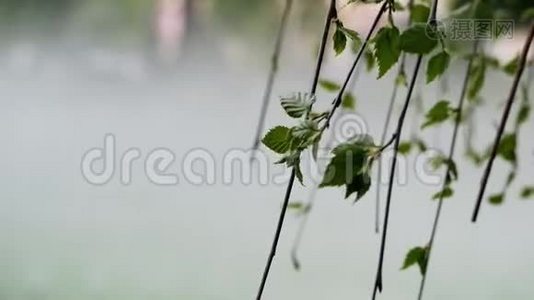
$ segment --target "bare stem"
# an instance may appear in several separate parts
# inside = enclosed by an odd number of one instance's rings
[[[469,82],[469,78],[472,68],[473,58],[477,55],[478,49],[478,40],[476,40],[473,45],[472,55],[470,57],[464,78],[461,92],[456,110],[457,111],[448,157],[448,161],[450,161],[454,158],[454,154],[460,125],[462,120],[462,115],[466,92]],[[443,193],[441,193],[438,202],[436,210],[432,229],[428,245],[428,251],[425,259],[426,263],[426,271],[422,275],[419,291],[418,298],[420,300],[422,299],[426,280],[428,274],[430,259],[441,213],[443,202]],[[447,164],[445,175],[449,174],[450,170],[450,164]],[[446,186],[448,181],[444,181],[442,188],[443,190]]]
[[[417,79],[418,71],[420,67],[422,59],[422,55],[419,55],[417,59],[405,102],[399,118],[396,130],[396,136],[394,146],[394,152],[393,159],[389,176],[389,181],[387,199],[386,203],[384,220],[382,234],[380,253],[374,289],[372,299],[376,298],[377,291],[382,291],[382,270],[385,250],[389,217],[392,194],[393,183],[395,178],[395,174],[399,145],[401,138],[402,130],[411,98]]]
[[[380,184],[382,179],[382,161],[380,158],[378,161],[378,168],[377,175],[378,179],[376,187],[375,212],[375,232],[377,235],[380,231],[380,224],[379,226],[380,218],[380,196],[381,188]],[[387,136],[393,112],[394,104],[397,96],[398,88],[398,84],[395,82],[388,106],[387,112],[383,130],[380,141],[381,144],[385,143]],[[405,59],[406,57],[404,53],[401,59],[401,63],[399,67],[397,77],[404,72]]]
[[[391,145],[397,138],[397,134],[393,134],[389,141],[385,144],[383,144],[383,145],[379,150],[380,154],[382,152],[390,146],[391,146]]]
[[[396,135],[394,149],[393,160],[391,166],[389,177],[388,190],[386,201],[385,213],[383,227],[379,259],[373,292],[372,299],[376,299],[377,292],[381,292],[383,287],[382,276],[382,272],[387,236],[388,225],[390,210],[393,186],[395,178],[395,173],[398,155],[399,146],[402,134],[402,130],[404,125],[404,121],[407,113],[411,98],[417,79],[423,56],[422,55],[418,55],[406,98],[398,121],[395,133]],[[432,25],[436,22],[436,15],[438,0],[433,0],[431,11],[427,24]]]
[[[260,300],[262,296],[263,292],[276,251],[282,228],[290,197],[296,174],[295,170],[293,167],[286,191],[275,234],[272,244],[271,250],[263,273],[262,278],[257,294],[256,299]],[[331,24],[332,19],[336,17],[336,13],[335,0],[331,0],[327,14],[317,61],[312,84],[310,91],[311,94],[315,94],[324,56],[326,46]]]
[[[507,101],[495,139],[490,156],[483,175],[480,188],[472,217],[472,223],[476,222],[484,194],[494,161],[496,157],[501,140],[515,97],[520,80],[525,67],[528,54],[534,35],[534,23],[532,23],[530,27],[529,34],[526,40],[522,53],[517,71]]]
[[[275,44],[274,51],[271,58],[271,64],[269,73],[267,81],[262,100],[262,104],[261,108],[260,117],[256,128],[256,132],[253,143],[252,149],[252,153],[258,149],[261,137],[263,130],[268,107],[269,101],[270,100],[275,78],[278,68],[279,59],[281,51],[283,40],[285,34],[293,0],[286,0],[285,6],[282,17],[279,29],[277,35]]]

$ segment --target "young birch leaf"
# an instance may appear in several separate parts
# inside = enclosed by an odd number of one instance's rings
[[[516,72],[518,68],[519,62],[519,56],[517,56],[509,62],[503,67],[503,71],[509,75],[511,76],[515,75]]]
[[[521,197],[524,199],[530,198],[534,196],[534,186],[526,186],[522,189],[521,193]]]
[[[534,19],[534,7],[533,7],[526,9],[521,15],[520,20],[521,22],[525,22],[525,23],[529,21]]]
[[[368,155],[366,149],[353,145],[347,144],[345,143],[335,148],[333,151],[334,156],[331,160],[326,169],[323,180],[318,187],[336,186],[344,185],[352,182],[354,175],[361,171],[364,166]]]
[[[368,49],[366,49],[364,53],[366,62],[366,68],[368,72],[372,70],[374,68],[375,62],[375,57],[372,51]]]
[[[318,122],[310,120],[305,120],[298,125],[290,129],[292,138],[290,146],[290,150],[303,150],[309,146],[317,142],[320,137],[321,132],[318,128]]]
[[[355,31],[348,28],[344,27],[342,23],[340,23],[339,30],[345,34],[345,36],[352,40],[356,44],[360,44],[361,46],[362,42],[361,39],[358,33]]]
[[[424,142],[424,141],[420,139],[416,139],[415,143],[417,146],[420,152],[426,152],[428,148]]]
[[[499,205],[503,203],[504,199],[504,194],[493,194],[495,195],[491,195],[488,199],[489,203],[495,205]]]
[[[333,36],[333,40],[334,48],[336,55],[338,55],[342,53],[346,47],[347,39],[343,31],[341,29],[340,31],[340,26],[338,25]]]
[[[379,72],[378,78],[380,78],[397,62],[401,52],[400,49],[400,35],[399,30],[395,27],[382,27],[379,31],[374,39],[375,43],[374,47],[375,51],[374,53],[377,61],[378,62]]]
[[[523,102],[518,112],[516,122],[517,125],[521,125],[527,121],[529,117],[531,108],[529,102]]]
[[[403,69],[397,76],[395,80],[395,84],[399,86],[403,86],[407,87],[408,86],[406,74]]]
[[[422,126],[421,128],[423,129],[429,126],[443,122],[448,119],[451,115],[451,109],[449,106],[449,102],[445,100],[442,100],[437,103],[429,110],[425,116],[425,121]]]
[[[415,24],[403,32],[400,37],[400,44],[401,50],[409,53],[422,54],[426,54],[432,51],[436,46],[438,42],[437,34],[433,32],[430,28],[427,31],[427,26],[423,24]]]
[[[442,190],[433,195],[432,199],[434,200],[443,199],[449,198],[453,196],[454,192],[450,186],[447,186]]]
[[[340,86],[336,83],[332,81],[326,80],[320,80],[319,83],[320,86],[324,89],[329,92],[334,92],[340,89]]]
[[[455,162],[451,159],[452,160],[447,160],[446,163],[448,170],[447,179],[450,183],[451,180],[457,180],[458,178],[458,172],[457,167]]]
[[[434,56],[428,61],[427,70],[427,83],[431,82],[442,75],[448,67],[450,62],[450,57],[448,53],[444,51],[442,51]]]
[[[353,46],[352,44],[353,49],[358,48],[362,43],[361,39],[359,35],[356,31],[346,28],[341,21],[338,20],[335,22],[336,26],[336,30],[333,37],[334,45],[334,49],[337,55],[342,53],[346,47],[347,39],[353,40]]]
[[[291,139],[290,130],[289,128],[282,126],[277,126],[269,131],[262,140],[263,144],[273,151],[277,153],[282,154],[286,153],[290,148]]]
[[[291,153],[283,157],[280,161],[276,162],[276,163],[280,164],[281,163],[285,163],[288,168],[294,168],[295,172],[295,174],[301,185],[305,185],[303,183],[303,177],[300,166],[300,156],[301,152],[299,151],[292,151]]]
[[[307,214],[310,210],[310,206],[309,204],[305,204],[301,202],[292,202],[288,204],[288,209],[293,211],[296,215],[302,215]]]
[[[404,270],[416,264],[418,265],[421,273],[423,276],[426,272],[427,258],[428,247],[415,247],[410,250],[406,256],[402,267],[401,270]]]
[[[405,10],[405,8],[402,4],[397,1],[394,1],[394,3],[393,7],[394,11],[401,11]]]
[[[428,6],[420,4],[415,4],[417,5],[413,5],[411,12],[411,19],[412,23],[426,23],[428,19],[429,13],[430,15],[430,10]]]
[[[516,134],[507,134],[503,136],[499,145],[498,151],[498,155],[502,157],[505,160],[511,162],[516,162],[517,157],[516,155],[516,151],[517,139]]]
[[[281,98],[281,105],[289,116],[293,118],[299,118],[303,116],[310,108],[311,104],[315,101],[315,96],[304,93],[298,93],[293,96],[285,98]]]
[[[406,155],[410,153],[412,147],[412,143],[408,141],[404,141],[400,143],[398,149],[399,154]]]
[[[486,64],[484,59],[476,59],[473,63],[473,67],[471,71],[469,76],[468,93],[468,99],[473,100],[477,97],[483,85],[484,85],[486,68]]]
[[[358,174],[353,177],[352,182],[346,185],[346,191],[345,198],[347,198],[356,192],[357,194],[356,201],[357,201],[363,197],[368,191],[371,185],[371,178],[368,172],[363,172]]]
[[[354,110],[355,108],[356,100],[353,94],[349,92],[346,92],[343,96],[342,101],[342,105],[341,103],[342,108],[346,109],[347,110]]]

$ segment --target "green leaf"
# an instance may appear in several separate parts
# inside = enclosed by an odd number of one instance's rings
[[[299,118],[306,114],[309,111],[312,104],[315,100],[315,96],[305,93],[297,93],[290,97],[285,98],[281,98],[281,104],[284,109],[289,116],[295,118]]]
[[[498,59],[497,58],[486,55],[483,55],[482,58],[483,58],[486,65],[493,68],[498,69],[500,68],[500,63]]]
[[[319,83],[320,86],[324,89],[329,92],[334,92],[340,89],[340,86],[336,83],[332,81],[326,80],[320,80]]]
[[[354,43],[353,47],[355,47],[362,44],[361,39],[356,31],[346,28],[341,21],[337,20],[335,21],[336,27],[335,32],[333,36],[334,48],[337,56],[342,53],[346,47],[347,42],[347,38],[352,40]]]
[[[444,189],[440,191],[433,195],[432,199],[435,200],[444,199],[449,198],[453,196],[454,192],[451,187],[447,185]]]
[[[368,49],[366,49],[364,53],[366,61],[366,67],[367,71],[369,71],[373,69],[375,64],[375,57],[372,51]]]
[[[520,21],[523,22],[527,22],[534,19],[534,7],[531,7],[527,9],[521,14]]]
[[[534,196],[534,186],[526,186],[522,189],[521,193],[521,197],[524,199],[530,198]]]
[[[522,103],[517,115],[516,124],[519,125],[524,124],[528,119],[530,114],[531,108],[530,103],[528,102],[524,102]]]
[[[495,195],[491,195],[488,199],[489,203],[495,205],[499,205],[503,203],[504,199],[504,194],[493,194]]]
[[[278,164],[285,163],[288,168],[294,168],[296,177],[303,186],[303,176],[300,167],[300,159],[301,151],[292,151],[291,153],[285,156],[280,160],[276,163]]]
[[[342,105],[341,103],[342,108],[349,110],[354,110],[355,108],[356,103],[356,99],[353,94],[349,92],[345,92],[342,99]]]
[[[427,127],[432,125],[441,123],[447,120],[452,114],[452,110],[449,105],[449,102],[445,100],[441,100],[434,105],[427,113],[425,116],[425,121],[421,128],[423,129]]]
[[[353,177],[352,182],[346,185],[346,191],[345,198],[347,198],[354,193],[357,193],[357,197],[356,197],[355,201],[357,201],[363,197],[369,190],[371,185],[371,178],[369,173],[364,171],[364,172],[358,174]]]
[[[426,272],[427,260],[428,247],[415,247],[410,250],[406,256],[402,267],[401,270],[404,270],[416,264],[418,265],[421,273],[423,276]]]
[[[309,146],[317,142],[320,138],[321,132],[318,128],[318,122],[310,120],[305,120],[298,125],[290,129],[292,138],[290,145],[290,150],[303,150]]]
[[[367,135],[360,135],[336,147],[332,152],[334,155],[327,167],[325,173],[323,180],[319,187],[336,186],[346,185],[346,190],[345,197],[347,198],[354,193],[358,193],[355,202],[365,195],[368,191],[371,185],[371,178],[369,173],[371,169],[372,157],[378,148],[374,143],[371,137]]]
[[[479,59],[475,58],[472,65],[472,69],[469,76],[468,93],[468,99],[473,100],[477,97],[483,85],[484,85],[486,69],[486,61],[483,59]]]
[[[438,42],[437,33],[435,33],[433,29],[429,28],[427,31],[427,26],[422,24],[415,24],[402,33],[400,37],[400,46],[402,50],[409,53],[422,54],[426,54],[432,51],[436,47]]]
[[[336,55],[338,55],[342,53],[346,47],[347,39],[345,35],[339,28],[339,26],[338,26],[333,36],[333,45]]]
[[[398,149],[398,153],[403,154],[401,155],[406,155],[410,153],[412,147],[412,143],[408,141],[404,141],[400,143]]]
[[[446,179],[448,183],[449,183],[454,180],[457,180],[458,178],[458,172],[456,164],[452,159],[447,159],[446,162],[448,172],[446,175]]]
[[[403,69],[397,76],[395,80],[395,84],[400,86],[404,86],[406,87],[408,86],[406,74]]]
[[[301,202],[292,202],[288,204],[288,209],[299,215],[301,215],[305,214],[309,212],[311,208],[309,204],[305,204]]]
[[[393,8],[394,11],[404,11],[405,9],[405,7],[400,3],[398,2],[400,1],[394,1]]]
[[[282,154],[286,153],[290,148],[291,139],[290,130],[289,128],[282,126],[277,126],[269,131],[262,140],[263,144],[273,151],[277,153]]]
[[[500,142],[498,150],[498,155],[500,156],[507,161],[514,162],[516,161],[516,152],[517,138],[515,133],[511,133],[513,134],[507,134],[503,136]]]
[[[425,152],[427,151],[427,147],[423,140],[419,139],[418,139],[416,140],[415,141],[415,142],[417,146],[418,147],[420,152]]]
[[[398,60],[401,52],[400,49],[400,35],[399,30],[395,27],[382,27],[378,32],[374,39],[374,52],[377,62],[378,62],[379,72],[378,78],[381,78]]]
[[[517,173],[516,174],[515,170],[511,170],[513,171],[510,171],[507,177],[506,182],[506,186],[507,188],[512,184],[516,177]]]
[[[448,53],[444,51],[442,51],[434,56],[428,61],[427,70],[427,83],[431,82],[438,77],[440,77],[445,71],[448,68],[450,60],[450,57]]]
[[[430,9],[428,6],[420,4],[415,4],[417,5],[413,5],[411,12],[411,19],[412,23],[426,23],[428,19],[430,13]]]
[[[344,143],[334,149],[333,152],[334,156],[331,160],[327,167],[322,181],[319,187],[338,186],[349,184],[353,181],[354,176],[360,172],[363,169],[368,157],[368,151],[363,147],[355,145]]]
[[[519,64],[519,56],[517,56],[514,58],[505,65],[504,64],[503,71],[506,73],[511,76],[515,75],[515,74],[517,71]]]
[[[340,22],[339,30],[344,33],[346,37],[354,41],[355,43],[360,44],[362,43],[361,39],[358,33],[355,31],[348,28],[344,27],[344,25]]]

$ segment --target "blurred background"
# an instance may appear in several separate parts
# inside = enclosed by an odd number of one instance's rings
[[[192,185],[182,178],[176,186],[155,186],[143,175],[143,162],[134,165],[131,185],[121,185],[117,173],[107,185],[93,186],[86,182],[80,172],[81,157],[91,148],[102,147],[105,134],[114,134],[118,155],[133,147],[140,149],[143,158],[154,149],[164,147],[176,153],[173,169],[178,174],[182,159],[191,149],[204,148],[219,160],[231,149],[247,149],[251,146],[275,36],[285,1],[275,0],[0,0],[0,176],[0,300],[48,299],[251,299],[255,294],[271,242],[284,191],[284,184],[223,184],[219,172],[215,184]],[[482,171],[466,160],[458,157],[460,175],[455,196],[446,202],[427,284],[426,299],[531,299],[534,292],[534,242],[531,238],[533,203],[517,197],[521,186],[532,183],[534,160],[531,119],[523,128],[518,149],[521,163],[518,177],[503,206],[484,204],[479,222],[473,226],[469,220]],[[265,299],[368,299],[374,280],[380,236],[374,234],[374,186],[369,194],[356,205],[344,200],[340,190],[321,190],[301,248],[302,271],[294,271],[289,260],[289,251],[299,219],[288,214],[278,253],[266,288]],[[413,166],[416,157],[408,157],[408,184],[396,187],[386,254],[383,299],[415,299],[420,277],[416,268],[399,272],[407,249],[427,242],[436,203],[429,199],[439,188],[418,182]],[[266,125],[288,124],[275,99],[279,96],[308,89],[327,4],[324,0],[295,0]],[[365,119],[370,134],[379,139],[395,72],[378,81],[363,68],[352,92],[357,96],[357,113]],[[476,114],[476,133],[468,139],[481,150],[492,141],[495,128],[512,79],[497,72],[488,74],[481,106]],[[527,1],[495,1],[503,16],[517,20],[513,39],[485,44],[486,51],[505,62],[514,57],[524,43],[525,31],[517,16],[532,4]],[[423,88],[423,78],[417,93],[422,107],[429,107],[444,97],[456,103],[466,62],[456,61],[442,81]],[[418,133],[420,121],[416,108],[411,110],[406,135],[422,135],[434,149],[447,150],[451,129],[447,126]],[[377,5],[355,5],[344,8],[339,15],[346,25],[365,35]],[[349,50],[338,58],[329,50],[322,78],[339,81],[344,77],[354,56]],[[510,166],[498,160],[491,178],[490,193],[500,189]],[[305,201],[313,185],[295,187],[294,200]],[[332,96],[321,90],[318,95],[318,107],[327,108]],[[442,15],[462,3],[443,1],[439,8]],[[398,24],[406,23],[406,13],[398,13]],[[458,152],[460,157],[465,146],[463,139]]]

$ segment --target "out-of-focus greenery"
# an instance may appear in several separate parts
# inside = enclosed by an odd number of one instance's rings
[[[528,9],[534,6],[533,0],[481,0],[477,15],[478,18],[489,18],[514,19],[518,24],[521,20],[522,13]],[[474,0],[452,0],[452,6],[456,8],[471,2]]]
[[[0,0],[0,22],[4,34],[16,35],[22,32],[36,36],[47,33],[47,38],[68,34],[78,29],[90,37],[93,33],[118,39],[144,36],[149,29],[155,1],[139,0],[93,0],[89,1],[79,0]]]

